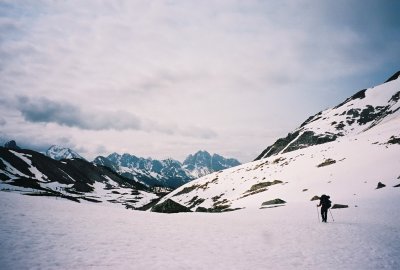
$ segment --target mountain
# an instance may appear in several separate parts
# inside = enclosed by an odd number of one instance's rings
[[[228,159],[216,154],[211,155],[205,151],[199,151],[193,155],[189,155],[185,160],[183,164],[178,161],[173,159],[155,160],[148,158],[137,157],[126,153],[121,155],[117,153],[113,153],[105,157],[100,155],[93,160],[94,164],[105,166],[111,169],[121,175],[129,179],[140,182],[150,187],[164,187],[171,190],[195,179],[213,172],[236,166],[241,164],[236,159],[228,158]],[[77,159],[85,159],[72,149],[54,145],[46,151],[46,155],[51,158],[56,160]]]
[[[219,155],[215,154],[211,155],[206,151],[199,151],[193,155],[189,155],[185,160],[183,164],[184,169],[188,171],[193,178],[198,178],[204,176],[213,172],[222,170],[240,165],[240,162],[235,159],[227,159]]]
[[[20,148],[14,140],[13,140],[6,142],[4,145],[5,148],[15,150],[19,150]]]
[[[240,164],[236,159],[227,159],[221,156],[215,154],[211,156],[207,151],[199,151],[193,155],[189,155],[185,160],[183,164],[176,160],[172,159],[158,160],[154,160],[150,158],[142,158],[126,153],[121,155],[116,153],[111,154],[107,157],[99,156],[94,159],[93,163],[109,167],[125,177],[139,181],[149,186],[160,186],[174,189],[197,178],[213,172],[236,166]]]
[[[56,160],[37,152],[29,150],[11,149],[0,147],[0,190],[11,191],[34,196],[50,196],[58,198],[63,198],[79,202],[84,201],[113,203],[128,208],[140,209],[153,202],[159,198],[159,195],[155,194],[146,186],[138,182],[122,177],[107,167],[96,165],[79,158],[71,159]]]
[[[46,155],[51,158],[56,160],[69,159],[74,159],[76,158],[81,159],[85,159],[76,152],[69,148],[66,148],[61,146],[53,145],[46,151]]]
[[[376,199],[381,200],[390,190],[400,188],[400,115],[400,73],[396,73],[384,84],[360,91],[336,106],[310,117],[296,129],[266,148],[253,162],[207,175],[178,188],[163,198],[153,209],[159,210],[160,206],[172,201],[195,211],[219,212],[245,208],[262,208],[280,206],[295,203],[306,203],[325,193],[330,194],[334,203],[357,207],[363,200]]]
[[[109,167],[124,177],[138,181],[148,186],[159,186],[171,188],[175,188],[184,184],[191,180],[183,169],[179,161],[169,159],[160,161],[149,158],[147,159],[139,157],[126,153],[122,155],[114,153],[106,157],[99,156],[94,159],[93,163]]]
[[[400,93],[396,87],[396,83],[389,83],[398,79],[400,73],[398,71],[386,81],[378,90],[368,89],[364,89],[358,92],[335,107],[321,112],[309,118],[295,130],[291,132],[284,138],[280,138],[272,145],[266,148],[256,159],[257,160],[281,153],[285,153],[315,145],[322,144],[328,142],[334,141],[341,137],[360,133],[372,128],[377,125],[382,121],[391,119],[399,109],[399,105]]]

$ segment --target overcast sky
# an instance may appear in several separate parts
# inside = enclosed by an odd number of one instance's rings
[[[300,1],[232,1],[225,0],[205,1],[162,1],[104,0],[36,1],[0,0],[0,136],[3,140],[15,139],[21,146],[41,151],[54,144],[70,147],[88,159],[116,152],[160,159],[171,157],[182,161],[189,154],[202,150],[237,158],[243,163],[252,160],[266,147],[298,126],[309,116],[339,103],[359,90],[382,83],[400,68],[400,1],[370,0]]]

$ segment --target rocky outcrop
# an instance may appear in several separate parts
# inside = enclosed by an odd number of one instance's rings
[[[381,182],[378,182],[376,189],[379,189],[385,187],[386,185]]]
[[[12,140],[10,141],[6,143],[5,143],[4,147],[8,149],[17,150],[21,149],[14,140]]]
[[[262,203],[262,206],[275,205],[284,204],[287,202],[281,199],[277,198],[277,199],[270,200]]]
[[[170,199],[169,199],[165,201],[152,207],[151,210],[152,212],[165,213],[173,213],[188,212],[192,212],[190,209]]]

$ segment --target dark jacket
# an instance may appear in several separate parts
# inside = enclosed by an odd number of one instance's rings
[[[322,206],[324,208],[330,208],[331,206],[330,196],[326,195],[322,195],[320,198],[320,204],[317,206]]]

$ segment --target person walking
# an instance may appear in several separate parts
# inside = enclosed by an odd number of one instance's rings
[[[327,222],[327,214],[328,210],[331,206],[330,196],[324,194],[320,197],[320,201],[319,205],[316,206],[319,207],[321,206],[321,212],[322,222]]]

